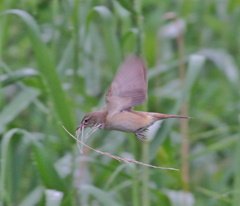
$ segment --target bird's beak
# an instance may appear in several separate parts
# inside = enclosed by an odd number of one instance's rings
[[[76,133],[80,131],[80,132],[84,129],[84,125],[82,124],[80,124],[76,129],[75,131]]]

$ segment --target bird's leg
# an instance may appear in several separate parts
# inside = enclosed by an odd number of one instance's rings
[[[139,129],[134,132],[137,138],[141,140],[142,141],[143,141],[147,138],[146,137],[144,133],[149,130],[146,128],[141,128]]]

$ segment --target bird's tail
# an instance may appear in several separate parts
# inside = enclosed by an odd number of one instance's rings
[[[178,115],[163,114],[159,113],[151,113],[153,117],[157,119],[158,120],[170,118],[182,118],[187,119],[192,118],[188,116]]]

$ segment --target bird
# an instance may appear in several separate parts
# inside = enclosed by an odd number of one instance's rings
[[[118,71],[106,93],[106,106],[102,109],[98,111],[91,112],[84,116],[80,124],[75,131],[81,131],[85,128],[90,127],[106,130],[115,130],[130,133],[134,133],[136,137],[142,141],[146,139],[146,132],[150,126],[154,124],[157,121],[170,118],[181,118],[188,119],[188,116],[166,114],[160,113],[151,112],[137,111],[133,109],[136,105],[140,104],[147,100],[147,92],[148,86],[147,75],[147,69],[146,64],[142,57],[138,55],[132,54],[122,63],[118,70]]]

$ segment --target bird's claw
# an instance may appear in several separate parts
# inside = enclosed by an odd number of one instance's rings
[[[134,132],[137,138],[141,140],[142,141],[144,141],[146,138],[145,134],[143,133],[149,130],[146,128],[141,128],[139,129]]]

